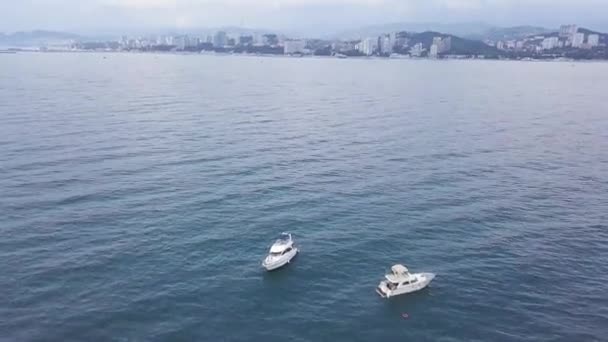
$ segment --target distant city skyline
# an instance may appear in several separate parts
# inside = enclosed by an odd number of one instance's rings
[[[80,32],[97,32],[156,30],[185,30],[229,26],[238,26],[271,30],[314,36],[367,26],[401,22],[413,23],[428,22],[448,23],[479,22],[500,26],[535,25],[554,28],[563,23],[571,22],[594,29],[608,31],[608,2],[600,0],[581,0],[577,1],[553,0],[343,0],[115,0],[90,0],[86,1],[68,0],[6,0],[0,3],[0,31],[9,32],[24,30],[44,29]]]
[[[290,37],[283,34],[272,33],[217,30],[211,34],[186,34],[134,35],[123,34],[118,40],[93,38],[64,33],[44,31],[24,32],[0,36],[0,47],[5,46],[4,53],[13,53],[17,51],[62,52],[94,51],[101,52],[118,52],[205,53],[261,55],[316,56],[343,58],[356,57],[457,59],[501,59],[530,60],[534,59],[555,60],[608,60],[608,34],[582,28],[574,24],[563,24],[556,30],[550,30],[534,27],[524,27],[488,30],[485,36],[469,39],[445,32],[430,31],[420,32],[401,30],[386,32],[376,35],[362,36],[356,39],[306,39]]]

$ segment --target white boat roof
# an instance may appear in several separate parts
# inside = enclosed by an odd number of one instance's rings
[[[407,268],[403,265],[399,264],[397,264],[391,267],[391,271],[395,274],[400,274],[407,273],[409,272]]]
[[[405,281],[409,281],[412,277],[409,273],[408,268],[400,264],[397,264],[391,267],[391,269],[392,273],[387,274],[385,277],[387,280],[393,283],[399,283]]]
[[[409,281],[414,277],[409,274],[389,274],[385,275],[385,277],[389,282],[394,283],[400,283],[405,281]]]

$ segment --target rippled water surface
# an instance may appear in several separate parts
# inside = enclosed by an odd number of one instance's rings
[[[0,340],[124,341],[605,341],[608,333],[608,64],[302,59],[245,57],[114,54],[15,54],[0,57]],[[381,300],[373,290],[387,269],[399,261],[414,270],[438,273],[430,289],[399,298]],[[274,237],[282,231],[291,231],[303,252],[288,268],[268,274],[259,265]]]

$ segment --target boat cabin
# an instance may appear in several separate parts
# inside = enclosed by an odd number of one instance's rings
[[[271,247],[270,254],[272,256],[280,256],[290,252],[293,248],[292,244],[287,244],[289,245],[274,245]]]
[[[408,270],[405,266],[398,264],[391,267],[391,273],[384,275],[387,280],[387,287],[391,290],[395,289],[400,286],[413,284],[417,282],[418,280],[416,276],[410,274]]]
[[[270,251],[270,255],[273,256],[280,256],[285,254],[288,253],[293,250],[293,241],[290,234],[283,233],[279,239],[271,246]]]

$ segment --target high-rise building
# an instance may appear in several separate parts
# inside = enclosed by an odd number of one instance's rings
[[[439,48],[437,44],[433,44],[430,46],[429,57],[434,58],[436,58],[438,54],[439,50]]]
[[[543,40],[541,44],[543,50],[550,50],[558,47],[559,42],[559,38],[557,37],[548,37]]]
[[[222,31],[217,31],[213,38],[213,43],[214,47],[222,47],[226,46],[227,42],[227,36],[226,32]]]
[[[361,41],[357,46],[359,51],[365,55],[370,56],[374,54],[377,49],[377,44],[378,40],[373,38],[366,38]]]
[[[572,47],[577,48],[581,48],[584,42],[585,38],[585,37],[584,33],[575,33],[572,39]]]
[[[564,38],[572,38],[575,33],[576,35],[577,31],[577,26],[575,25],[562,25],[560,26],[559,37]]]
[[[407,33],[408,32],[398,32],[396,33],[395,34],[394,43],[393,47],[400,48],[407,47],[407,46],[409,42],[409,37]]]
[[[587,38],[587,44],[592,47],[595,47],[599,45],[599,35],[597,34],[590,34]]]
[[[451,37],[444,37],[446,38],[440,37],[435,37],[434,36],[432,45],[436,45],[437,47],[437,52],[439,53],[443,53],[449,51],[451,48]]]
[[[432,45],[436,45],[438,46],[440,45],[442,41],[442,37],[434,37],[433,40]]]
[[[304,53],[305,51],[306,45],[306,41],[302,40],[285,40],[283,44],[284,44],[284,54],[289,55],[289,54]]]
[[[392,53],[393,49],[393,40],[392,40],[390,35],[386,34],[385,35],[381,35],[378,39],[378,49],[380,53],[385,55],[389,55]]]
[[[442,47],[441,52],[447,52],[451,50],[452,37],[444,37],[442,41]]]

